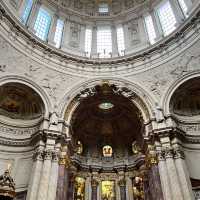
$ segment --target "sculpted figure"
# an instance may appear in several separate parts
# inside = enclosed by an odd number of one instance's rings
[[[133,192],[134,200],[144,200],[144,196],[143,185],[143,179],[141,177],[137,176],[134,178],[133,185]]]

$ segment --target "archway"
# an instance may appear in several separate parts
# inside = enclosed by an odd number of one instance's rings
[[[183,82],[177,87],[173,93],[169,102],[169,110],[172,117],[176,123],[178,127],[184,131],[185,135],[181,142],[183,147],[186,161],[186,167],[189,173],[188,172],[192,186],[193,192],[194,190],[195,199],[199,198],[200,179],[199,172],[197,168],[200,158],[198,155],[199,153],[199,149],[198,147],[199,141],[195,142],[195,140],[188,140],[188,138],[193,137],[198,137],[198,131],[200,111],[200,76],[191,76]]]
[[[1,160],[0,165],[0,174],[4,174],[3,173],[5,169],[6,171],[7,165],[10,166],[11,173],[15,181],[16,185],[16,198],[25,198],[27,194],[27,189],[29,185],[29,181],[31,176],[32,166],[33,161],[32,160],[35,143],[37,143],[38,139],[38,132],[46,111],[45,103],[40,95],[37,91],[24,82],[13,81],[9,80],[5,80],[5,82],[2,81],[0,87],[0,125],[1,129],[0,133],[2,138],[6,141],[10,141],[9,142],[10,147],[5,148],[5,144],[0,144],[1,151],[1,155],[4,159]],[[5,158],[5,154],[9,154],[9,157]],[[33,136],[35,137],[35,141],[32,141]],[[16,169],[18,169],[16,174],[15,171]]]
[[[144,139],[146,134],[144,117],[150,116],[144,102],[137,95],[135,92],[126,87],[120,87],[114,84],[107,82],[103,82],[91,88],[83,89],[73,100],[70,108],[72,111],[67,110],[65,114],[65,120],[70,116],[70,128],[68,134],[71,138],[71,149],[69,157],[70,162],[68,174],[69,185],[67,195],[69,199],[80,200],[84,199],[88,191],[93,200],[97,198],[104,200],[116,199],[120,198],[125,200],[127,195],[137,198],[143,199],[145,195],[151,195],[149,192],[149,182],[144,183],[144,171],[146,171],[145,160],[146,145]],[[129,192],[125,191],[128,186],[130,188]]]

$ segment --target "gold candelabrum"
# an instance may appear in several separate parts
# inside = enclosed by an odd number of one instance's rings
[[[10,197],[8,198],[13,199],[16,195],[15,188],[15,184],[13,178],[11,176],[11,164],[8,164],[8,166],[3,175],[0,176],[0,197]]]

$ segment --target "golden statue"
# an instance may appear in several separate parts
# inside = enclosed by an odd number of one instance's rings
[[[134,178],[133,185],[133,192],[134,200],[144,200],[144,191],[143,186],[144,188],[143,179],[141,177],[137,176]]]
[[[75,180],[75,195],[74,193],[75,200],[84,200],[85,196],[85,179],[80,177],[76,177]]]
[[[77,151],[76,149],[77,154],[81,155],[83,152],[83,143],[82,145],[81,141],[77,141]]]
[[[132,144],[132,151],[134,155],[136,155],[140,153],[141,151],[141,149],[137,142],[138,141],[134,141]]]

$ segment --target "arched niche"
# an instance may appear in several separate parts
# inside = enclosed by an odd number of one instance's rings
[[[109,155],[109,151],[113,151],[109,157],[112,157],[112,154],[116,156],[116,151],[120,150],[121,152],[125,149],[130,151],[125,151],[131,153],[132,149],[132,142],[137,141],[141,146],[143,145],[144,123],[141,112],[135,104],[131,100],[131,98],[135,98],[133,93],[128,97],[124,96],[122,91],[118,90],[117,85],[104,83],[103,84],[95,86],[90,92],[86,90],[76,97],[79,99],[79,104],[74,111],[70,122],[71,128],[71,137],[77,141],[81,140],[83,143],[83,147],[90,149],[90,152],[96,152],[100,156],[106,157],[102,149],[104,149]]]
[[[74,87],[64,95],[62,99],[58,105],[58,112],[59,118],[63,119],[69,126],[71,119],[71,118],[76,108],[79,104],[79,99],[80,95],[86,95],[93,91],[95,87],[95,86],[100,85],[104,82],[107,82],[112,85],[112,84],[116,86],[118,91],[121,92],[124,97],[130,98],[132,102],[140,111],[145,124],[151,123],[152,119],[155,119],[156,101],[144,88],[132,82],[122,79],[118,78],[106,79],[102,79],[98,78],[100,79],[92,79],[88,81],[83,82],[78,85]]]
[[[24,84],[20,83],[13,82],[9,82],[4,84],[0,86],[0,115],[3,116],[13,119],[26,120],[32,120],[41,118],[44,115],[45,111],[45,107],[43,102],[41,98],[38,93],[31,88]]]
[[[65,96],[65,100],[68,102],[62,107],[65,107],[63,117],[65,122],[68,126],[67,135],[69,138],[76,139],[76,143],[79,138],[75,138],[73,134],[75,130],[73,125],[77,124],[81,125],[83,130],[87,132],[93,124],[94,131],[98,129],[98,123],[101,127],[103,133],[108,130],[111,132],[118,132],[123,135],[124,130],[124,137],[119,138],[118,142],[125,140],[125,142],[130,151],[132,152],[132,143],[136,140],[142,145],[144,137],[148,136],[148,130],[151,130],[151,121],[154,115],[153,110],[153,101],[145,91],[141,88],[139,86],[135,87],[133,85],[126,84],[119,81],[110,80],[108,81],[92,81],[85,87],[78,91],[74,96],[70,98]],[[104,145],[108,145],[110,144],[103,141],[102,137],[100,142]],[[89,120],[92,118],[93,122],[87,125],[87,119]],[[108,120],[103,120],[104,116],[108,118]],[[81,113],[83,117],[77,118]],[[100,146],[99,149],[102,149],[103,146]],[[110,108],[113,112],[109,112]],[[82,140],[84,143],[83,145],[87,144]],[[96,122],[93,119],[97,119]],[[78,119],[77,121],[73,119]],[[90,136],[93,134],[91,132]],[[127,134],[126,136],[125,131]]]
[[[169,109],[171,114],[173,114],[177,116],[178,117],[194,117],[200,115],[200,77],[195,77],[186,81],[179,86],[174,92],[170,100]]]

